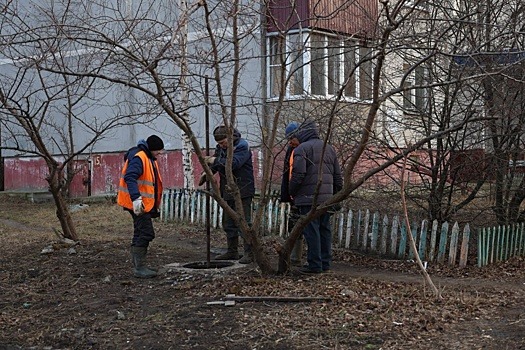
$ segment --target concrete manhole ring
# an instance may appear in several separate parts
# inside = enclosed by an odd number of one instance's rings
[[[230,260],[223,260],[219,261],[210,261],[209,263],[206,261],[199,261],[184,263],[173,263],[164,266],[169,271],[176,271],[190,273],[220,273],[227,272],[241,268],[249,266],[247,265],[238,263],[238,261]]]

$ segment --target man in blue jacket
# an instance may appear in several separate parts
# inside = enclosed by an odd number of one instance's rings
[[[117,199],[117,203],[130,213],[133,219],[134,233],[131,245],[132,258],[134,269],[134,276],[140,278],[151,278],[157,275],[156,271],[146,266],[146,256],[150,242],[154,239],[155,235],[152,219],[160,216],[159,209],[161,204],[163,187],[157,159],[164,149],[164,144],[161,138],[156,135],[152,135],[145,140],[140,140],[137,146],[128,150],[124,157],[125,162],[120,179]]]
[[[300,215],[306,215],[314,208],[326,201],[342,188],[342,177],[339,162],[334,148],[320,139],[317,128],[313,122],[306,120],[299,127],[295,134],[300,143],[294,150],[292,161],[292,171],[289,183],[289,192],[292,197]],[[308,265],[301,270],[302,273],[318,273],[330,270],[332,257],[332,237],[330,225],[330,214],[326,212],[309,223],[304,229],[303,233],[308,246],[307,259]]]
[[[238,187],[241,195],[243,209],[246,221],[251,225],[251,211],[252,202],[255,192],[252,157],[252,154],[247,141],[241,137],[240,133],[237,129],[233,129],[233,153],[232,170],[235,183]],[[228,141],[227,137],[229,129],[225,126],[217,126],[212,133],[217,144],[214,155],[206,158],[212,172],[220,174],[220,192],[222,197],[232,209],[236,210],[235,201],[227,182],[226,169]],[[239,259],[238,245],[239,245],[239,235],[243,236],[238,227],[230,216],[223,210],[222,225],[227,237],[227,252],[214,258],[217,260],[235,260]],[[244,254],[239,263],[247,264],[253,262],[253,253],[250,245],[244,240]]]

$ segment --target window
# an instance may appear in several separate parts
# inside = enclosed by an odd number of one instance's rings
[[[328,95],[337,95],[342,86],[341,75],[343,73],[341,65],[343,61],[343,57],[341,57],[341,42],[334,38],[328,38],[328,54],[327,61],[328,67]]]
[[[420,112],[424,112],[428,106],[428,93],[425,85],[428,84],[428,70],[423,66],[419,66],[414,68],[412,72],[407,77],[404,84],[403,101],[403,107],[405,111]],[[404,71],[407,71],[412,67],[406,63],[404,66]]]
[[[281,90],[283,80],[282,75],[283,71],[282,70],[284,59],[284,39],[280,37],[275,36],[270,38],[269,53],[270,63],[269,67],[270,69],[270,81],[269,85],[270,91],[270,96],[274,97],[278,95]]]
[[[325,79],[326,75],[325,70],[325,44],[324,37],[316,34],[312,34],[310,38],[311,66],[311,93],[315,95],[326,95],[326,88]]]
[[[359,67],[360,77],[359,85],[360,89],[360,98],[365,99],[370,99],[372,96],[372,88],[373,76],[372,78],[373,70],[372,52],[371,48],[365,47],[359,47],[360,59],[360,63]]]
[[[356,58],[356,45],[352,42],[346,42],[344,48],[344,80],[346,84],[344,94],[349,97],[358,97],[357,92],[357,87],[356,80],[357,75]]]
[[[290,34],[285,38],[269,37],[269,81],[270,97],[277,97],[282,86],[283,77],[286,84],[284,92],[287,97],[302,95],[335,96],[342,90],[342,96],[349,98],[370,99],[372,91],[372,76],[373,72],[372,49],[361,45],[357,41],[315,32],[303,31],[302,34]]]
[[[304,92],[304,80],[303,69],[304,65],[303,63],[304,43],[301,34],[289,35],[289,52],[290,72],[289,95],[302,95]]]

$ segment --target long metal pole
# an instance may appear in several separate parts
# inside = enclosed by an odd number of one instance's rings
[[[207,263],[209,269],[210,264],[211,236],[210,219],[211,215],[210,194],[209,196],[210,187],[210,183],[207,179],[206,184],[206,192],[207,190],[206,199],[206,223],[207,245]],[[206,146],[206,155],[209,155],[210,144],[209,143],[209,79],[207,75],[205,78],[205,124]]]

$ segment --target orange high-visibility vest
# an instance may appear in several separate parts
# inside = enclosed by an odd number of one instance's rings
[[[292,175],[293,161],[294,163],[293,158],[295,149],[294,151],[293,149],[290,155],[289,162],[289,181],[292,177]]]
[[[148,157],[144,151],[140,151],[135,155],[141,158],[143,166],[143,173],[137,180],[138,188],[142,197],[145,212],[149,212],[154,208],[155,200],[155,192],[154,187],[155,183],[154,164],[157,169],[158,176],[157,191],[157,208],[160,207],[163,189],[162,180],[158,167],[157,161],[153,161]],[[128,209],[133,210],[133,206],[131,198],[128,191],[127,185],[124,178],[130,160],[126,160],[121,175],[119,185],[117,200],[117,204]]]

